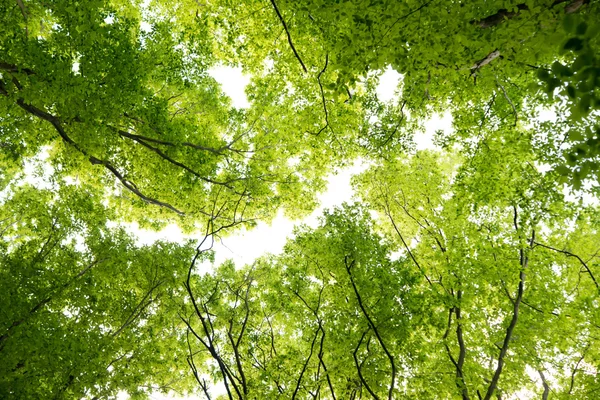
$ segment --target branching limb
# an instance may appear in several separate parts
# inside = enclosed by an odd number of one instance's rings
[[[141,314],[155,299],[151,297],[153,292],[161,285],[166,281],[163,280],[158,282],[150,288],[144,296],[132,311],[120,328],[111,335],[113,337],[117,337],[121,333],[137,319]]]
[[[64,142],[71,146],[88,158],[93,165],[102,165],[116,177],[125,187],[147,203],[155,205],[169,209],[181,216],[185,215],[184,213],[171,205],[145,195],[141,191],[137,189],[136,185],[125,178],[117,169],[113,164],[106,160],[100,159],[91,155],[77,144],[66,132],[60,120],[53,115],[39,108],[25,102],[23,98],[18,98],[16,102],[19,107],[31,114],[50,123],[55,129]],[[8,95],[4,82],[0,81],[0,94]]]
[[[321,81],[321,77],[325,72],[328,66],[329,57],[327,53],[326,55],[324,68],[320,72],[317,77],[318,84],[320,88],[322,103],[324,111],[326,125],[322,128],[319,131],[315,136],[319,136],[327,127],[334,132],[330,125],[329,120],[329,116],[323,87]]]
[[[543,387],[544,387],[544,391],[542,395],[542,400],[547,400],[549,394],[550,388],[544,375],[542,370],[538,370],[538,374],[539,374],[542,381]]]
[[[378,341],[385,353],[391,365],[391,380],[388,393],[388,399],[391,400],[393,397],[393,390],[395,385],[396,373],[396,368],[394,358],[393,356],[387,347],[377,327],[370,316],[365,307],[353,277],[351,269],[355,265],[355,261],[348,263],[348,258],[347,255],[344,259],[345,266],[352,286],[360,308],[363,314],[367,320],[370,327],[373,331]]]
[[[505,358],[513,332],[518,320],[519,312],[519,308],[523,297],[525,280],[525,272],[528,268],[529,258],[526,252],[523,248],[519,248],[520,258],[520,263],[519,282],[516,296],[515,297],[513,305],[513,313],[499,354],[497,362],[497,367],[492,379],[489,384],[484,400],[489,400],[497,389],[497,385],[503,368]],[[513,206],[514,214],[514,221],[515,229],[519,231],[517,220],[517,210],[516,206]],[[535,230],[533,230],[529,242],[529,246],[532,250],[534,244],[535,236]]]
[[[147,148],[159,156],[164,160],[176,166],[181,168],[190,173],[194,176],[205,182],[217,185],[225,186],[229,189],[233,189],[230,184],[233,182],[223,182],[214,180],[203,176],[186,165],[180,162],[175,160],[169,156],[161,150],[151,145],[144,140],[141,139],[139,135],[134,135],[119,129],[116,129],[119,135],[130,139],[138,143]],[[235,190],[234,193],[239,194]]]
[[[588,274],[592,280],[597,289],[600,291],[600,287],[594,275],[589,267],[585,261],[579,256],[568,251],[559,249],[543,244],[539,242],[535,242],[534,245],[542,247],[553,251],[558,252],[577,259],[585,269]]]
[[[314,347],[320,330],[322,330],[321,329],[320,325],[315,332],[315,334],[312,341],[309,355],[306,360],[301,371],[300,372],[299,377],[297,381],[296,386],[291,398],[293,400],[295,399],[299,391],[303,376],[307,369],[309,363],[312,357],[314,351]]]
[[[370,328],[368,328],[362,335],[353,353],[353,356],[357,370],[359,378],[362,384],[375,400],[380,400],[380,399],[371,388],[366,381],[362,373],[362,363],[359,363],[357,354],[367,333],[369,332]]]
[[[403,237],[392,216],[389,207],[385,207],[385,212],[391,222],[394,229],[401,240],[402,243],[411,258],[419,270],[423,275],[426,279],[429,285],[433,287],[433,283],[427,275],[425,271],[416,259]]]
[[[580,363],[582,362],[589,347],[589,343],[588,345],[584,350],[581,356],[575,365],[571,374],[570,384],[568,394],[571,395],[574,387],[575,378],[575,374],[578,372]]]
[[[304,63],[298,53],[292,41],[292,39],[288,28],[286,23],[279,10],[274,0],[270,0],[277,15],[279,19],[282,24],[287,35],[288,41],[289,44],[295,56],[301,64],[302,68],[306,74],[308,72],[306,67]]]

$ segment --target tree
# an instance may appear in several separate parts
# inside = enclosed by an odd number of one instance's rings
[[[4,398],[103,398],[115,395],[121,389],[131,393],[190,389],[190,382],[184,363],[178,362],[185,359],[184,327],[177,319],[182,291],[181,284],[191,252],[190,246],[161,242],[141,247],[121,228],[107,228],[107,221],[117,215],[110,209],[100,206],[99,193],[88,186],[65,186],[59,191],[37,189],[26,184],[15,188],[11,196],[3,202],[0,217],[1,246],[0,257],[0,348],[1,362],[0,395]]]
[[[207,362],[195,361],[194,373],[226,383],[227,398],[454,398],[508,398],[522,390],[546,395],[550,389],[558,396],[586,398],[598,387],[592,371],[598,360],[596,332],[599,328],[597,308],[585,305],[597,302],[599,289],[595,274],[598,224],[596,207],[581,208],[569,203],[551,185],[553,180],[532,168],[527,158],[531,151],[517,135],[514,146],[501,146],[497,136],[488,138],[489,152],[501,153],[498,164],[489,163],[489,155],[477,154],[465,160],[424,152],[406,160],[377,165],[357,179],[366,206],[379,212],[376,223],[359,206],[347,206],[325,215],[318,229],[301,228],[279,256],[267,257],[238,270],[229,262],[187,286],[194,305],[186,322],[196,345],[190,348],[190,359],[210,358],[213,368],[203,369]]]
[[[584,0],[434,1],[254,1],[232,2],[91,0],[87,2],[7,0],[0,5],[0,305],[0,395],[7,398],[105,398],[122,391],[142,399],[155,391],[201,392],[207,397],[246,398],[453,398],[472,399],[511,398],[524,391],[540,396],[592,398],[599,388],[597,245],[599,241],[597,95],[598,2]],[[327,172],[360,159],[370,168],[354,179],[359,203],[326,212],[317,228],[300,227],[280,255],[268,255],[245,267],[227,262],[202,275],[198,265],[211,262],[210,242],[236,228],[270,220],[281,208],[296,218],[314,209]],[[120,226],[126,221],[157,230],[171,222],[204,238],[197,243],[139,245]],[[238,65],[253,78],[246,91],[250,108],[235,109],[208,72],[216,65]],[[413,137],[432,114],[451,113],[453,129],[435,135],[440,151],[414,151]],[[376,97],[380,74],[388,66],[401,74],[397,100],[385,103]],[[546,108],[556,113],[555,121],[538,119]]]
[[[381,125],[367,126],[360,132],[359,143],[369,143],[367,157],[382,152],[384,156],[405,149],[405,143],[432,113],[452,113],[456,129],[450,140],[464,143],[478,138],[481,130],[496,125],[528,127],[544,108],[559,106],[567,97],[567,84],[561,62],[573,62],[575,58],[563,51],[587,49],[574,68],[587,65],[586,72],[575,77],[569,90],[573,91],[581,75],[591,86],[577,90],[585,113],[595,108],[593,89],[597,74],[593,51],[598,45],[594,27],[574,38],[576,27],[597,26],[598,3],[581,0],[445,2],[426,1],[328,2],[307,0],[298,2],[273,1],[270,8],[262,2],[244,2],[243,6],[232,8],[226,3],[211,3],[209,8],[222,17],[216,20],[220,28],[231,32],[222,45],[231,59],[240,60],[257,74],[264,74],[263,59],[273,60],[275,73],[293,85],[304,86],[307,81],[313,82],[315,92],[323,90],[324,104],[353,99],[378,117]],[[595,114],[581,123],[571,141],[573,145],[555,154],[554,147],[562,143],[565,132],[552,126],[539,133],[537,151],[555,168],[573,179],[564,179],[580,190],[583,179],[596,180],[597,164],[595,147],[597,118]],[[370,88],[379,73],[390,66],[402,75],[398,104],[388,108],[373,100]],[[559,87],[566,93],[551,99],[540,90],[542,86],[551,92]],[[569,27],[567,32],[562,27],[565,16]],[[234,37],[244,37],[243,42],[235,41]],[[559,107],[558,114],[569,115]],[[317,76],[321,87],[314,85]]]
[[[290,211],[298,214],[309,211],[314,203],[314,189],[323,186],[322,177],[336,159],[333,148],[324,144],[313,130],[311,120],[300,119],[290,124],[291,115],[304,115],[303,105],[293,105],[293,98],[277,105],[277,88],[256,83],[254,95],[256,106],[247,111],[233,109],[207,70],[216,63],[208,22],[199,17],[191,21],[145,18],[142,8],[124,2],[98,1],[81,3],[54,1],[36,5],[4,4],[2,15],[2,44],[8,48],[0,59],[3,145],[18,163],[47,147],[51,148],[49,161],[58,177],[74,176],[105,189],[113,206],[120,209],[121,218],[159,225],[172,220],[188,229],[201,227],[209,218],[222,225],[241,219],[270,218],[278,207],[287,204]],[[350,124],[361,114],[355,107],[343,107],[335,116]],[[139,27],[142,22],[151,24],[151,31],[145,31]],[[212,212],[216,201],[219,212]]]

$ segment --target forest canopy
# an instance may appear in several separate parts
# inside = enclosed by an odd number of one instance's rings
[[[0,399],[60,399],[151,398],[160,394],[176,398],[237,399],[594,399],[600,397],[600,2],[592,0],[260,0],[226,1],[220,0],[0,0]],[[215,261],[214,241],[273,220],[280,212],[299,223],[279,254],[265,254],[246,265]],[[316,225],[300,221],[316,209],[332,173],[357,164],[364,168],[352,177],[353,198],[323,213]],[[249,107],[236,107],[211,70],[238,67],[251,79],[245,89]],[[174,223],[193,240],[140,243],[129,224],[156,231]],[[384,71],[395,71],[400,78],[391,101],[378,96]],[[417,139],[440,114],[451,122],[438,125],[430,147],[417,146]]]

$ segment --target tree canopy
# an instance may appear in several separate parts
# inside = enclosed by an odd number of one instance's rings
[[[600,19],[597,0],[506,0],[444,1],[428,0],[244,1],[1,0],[0,13],[0,398],[148,398],[156,393],[216,399],[437,399],[596,398],[600,392],[600,212],[598,199],[600,172]],[[248,265],[215,262],[211,243],[237,230],[272,220],[280,211],[298,220],[315,210],[331,172],[360,162],[365,170],[352,178],[355,198],[323,214],[317,226],[299,225],[280,254],[266,254]],[[250,77],[247,108],[236,108],[210,72],[222,66],[239,67]],[[174,223],[197,240],[141,245],[126,227],[129,222],[154,231]],[[452,126],[438,126],[430,149],[419,149],[416,141],[433,115],[448,115]],[[386,68],[401,75],[394,98],[387,102],[377,96]]]

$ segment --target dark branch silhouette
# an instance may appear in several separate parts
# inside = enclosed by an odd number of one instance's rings
[[[391,365],[391,380],[388,395],[389,400],[393,399],[393,390],[395,385],[396,373],[396,368],[394,358],[388,349],[375,324],[364,306],[362,299],[355,282],[351,270],[355,264],[355,260],[349,263],[347,255],[344,259],[345,266],[352,286],[360,308],[363,314],[367,320],[370,327],[373,331],[377,339],[384,351]]]
[[[512,336],[513,332],[518,320],[520,305],[523,297],[525,281],[525,272],[528,268],[529,258],[527,252],[522,248],[519,249],[520,257],[520,263],[519,282],[516,296],[513,303],[513,313],[500,351],[497,362],[497,367],[488,387],[484,400],[489,400],[497,389],[497,385],[502,372],[505,359]],[[516,206],[513,206],[514,214],[514,225],[517,232],[519,232],[517,210]],[[534,245],[535,235],[535,230],[533,230],[529,242],[529,248],[532,249]]]
[[[305,73],[307,73],[308,72],[306,67],[304,63],[298,53],[292,41],[292,39],[288,28],[286,23],[277,6],[274,0],[270,0],[280,21],[282,24],[287,35],[288,42],[296,58],[297,58],[301,65]]]

